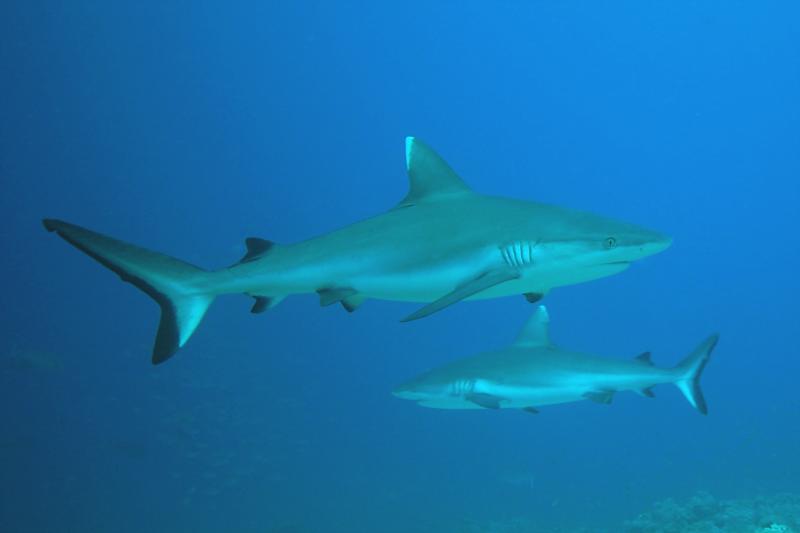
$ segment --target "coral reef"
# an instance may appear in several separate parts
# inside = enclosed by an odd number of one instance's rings
[[[728,500],[717,500],[708,493],[701,492],[683,503],[670,499],[656,503],[651,510],[626,523],[623,529],[626,533],[800,533],[800,495],[786,494],[750,499]]]
[[[482,523],[469,522],[448,530],[460,533],[742,533],[800,533],[800,494],[781,494],[734,500],[719,500],[705,492],[700,492],[686,500],[666,499],[653,505],[652,509],[623,524],[610,527],[595,524],[581,528],[571,527],[543,527],[532,517]]]

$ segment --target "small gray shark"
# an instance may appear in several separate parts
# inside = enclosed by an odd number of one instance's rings
[[[586,400],[609,404],[617,391],[633,391],[648,397],[654,397],[652,389],[655,385],[671,383],[676,385],[693,407],[703,414],[707,414],[707,407],[699,383],[700,377],[718,340],[718,334],[711,335],[676,367],[667,369],[654,366],[648,351],[631,360],[615,359],[563,350],[549,341],[549,318],[545,306],[539,306],[522,331],[513,345],[505,349],[461,359],[427,372],[396,388],[393,392],[396,397],[417,401],[421,406],[444,409],[486,409],[513,408],[535,413],[542,406]]]
[[[239,292],[255,298],[251,312],[262,313],[292,294],[317,293],[323,306],[338,303],[351,312],[369,298],[427,303],[403,320],[410,321],[426,316],[462,300],[491,298],[519,294],[534,302],[542,298],[551,288],[593,280],[623,271],[635,260],[666,250],[672,239],[648,229],[592,214],[540,203],[482,195],[472,191],[438,154],[416,138],[406,138],[406,166],[410,183],[409,192],[397,206],[380,215],[305,241],[281,246],[257,237],[246,239],[247,252],[240,261],[227,268],[212,272],[57,219],[44,219],[45,229],[55,233],[153,298],[161,306],[161,319],[152,355],[153,364],[164,362],[188,341],[216,296]]]

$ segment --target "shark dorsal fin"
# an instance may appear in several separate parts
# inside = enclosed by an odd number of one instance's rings
[[[545,347],[551,345],[549,338],[549,315],[545,306],[541,305],[536,310],[527,322],[518,336],[515,342],[515,346],[530,347]]]
[[[644,352],[637,356],[635,358],[636,361],[647,365],[653,365],[651,354],[651,352],[647,351],[648,352]]]
[[[433,149],[414,137],[406,137],[406,164],[409,181],[409,192],[399,206],[409,206],[419,202],[433,199],[448,195],[470,191],[470,189],[448,164]]]

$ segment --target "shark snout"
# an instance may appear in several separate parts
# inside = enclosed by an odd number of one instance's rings
[[[411,391],[405,390],[400,390],[396,389],[392,391],[392,395],[400,399],[413,400],[415,399],[415,395]]]
[[[415,395],[412,388],[407,384],[402,384],[396,387],[392,391],[392,395],[399,398],[404,399],[414,399]]]
[[[435,384],[430,383],[423,380],[411,380],[395,387],[392,391],[393,396],[403,399],[416,401],[428,399],[433,396],[438,396],[442,392],[439,387]]]
[[[653,255],[661,252],[670,247],[673,241],[672,237],[667,236],[659,233],[654,232],[652,237],[641,245],[640,250],[643,256]]]
[[[396,397],[405,400],[419,401],[425,399],[429,396],[427,395],[413,390],[405,389],[400,390],[396,389],[392,391],[392,395]]]

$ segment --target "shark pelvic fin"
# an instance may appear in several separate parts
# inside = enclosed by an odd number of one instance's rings
[[[358,293],[356,293],[351,296],[342,299],[341,302],[342,307],[348,312],[351,313],[355,311],[366,299],[366,297]]]
[[[327,288],[316,290],[320,297],[320,306],[328,306],[341,301],[343,306],[347,305],[343,302],[347,299],[353,298],[357,295],[357,291],[354,289],[346,287],[342,288]]]
[[[635,357],[635,361],[648,365],[652,366],[653,364],[652,359],[651,352],[647,351],[648,352],[644,352],[639,355]]]
[[[524,293],[523,295],[527,302],[531,303],[535,303],[540,301],[544,296],[544,293],[540,293],[530,292],[528,293]]]
[[[470,393],[465,396],[465,399],[475,404],[488,409],[499,409],[502,398],[486,393]]]
[[[530,347],[543,347],[551,345],[549,338],[549,315],[545,306],[541,305],[536,308],[533,314],[528,320],[515,341],[515,346]]]
[[[406,164],[409,181],[409,192],[400,204],[401,207],[411,206],[421,201],[429,200],[446,195],[470,191],[469,187],[462,180],[453,170],[433,149],[414,137],[406,137]]]
[[[615,391],[613,390],[600,390],[596,391],[592,391],[585,393],[583,397],[596,403],[609,404],[612,402]]]
[[[487,271],[473,279],[461,285],[454,290],[438,299],[423,307],[403,319],[402,322],[407,322],[428,316],[449,306],[484,290],[504,282],[520,278],[520,273],[515,270],[506,268]]]
[[[167,360],[188,341],[213,301],[215,296],[198,292],[197,286],[202,286],[211,274],[186,262],[121,241],[60,220],[46,219],[42,222],[47,231],[55,232],[62,238],[119,276],[123,281],[131,283],[154,299],[161,308],[161,317],[152,354],[152,364],[158,364]]]

